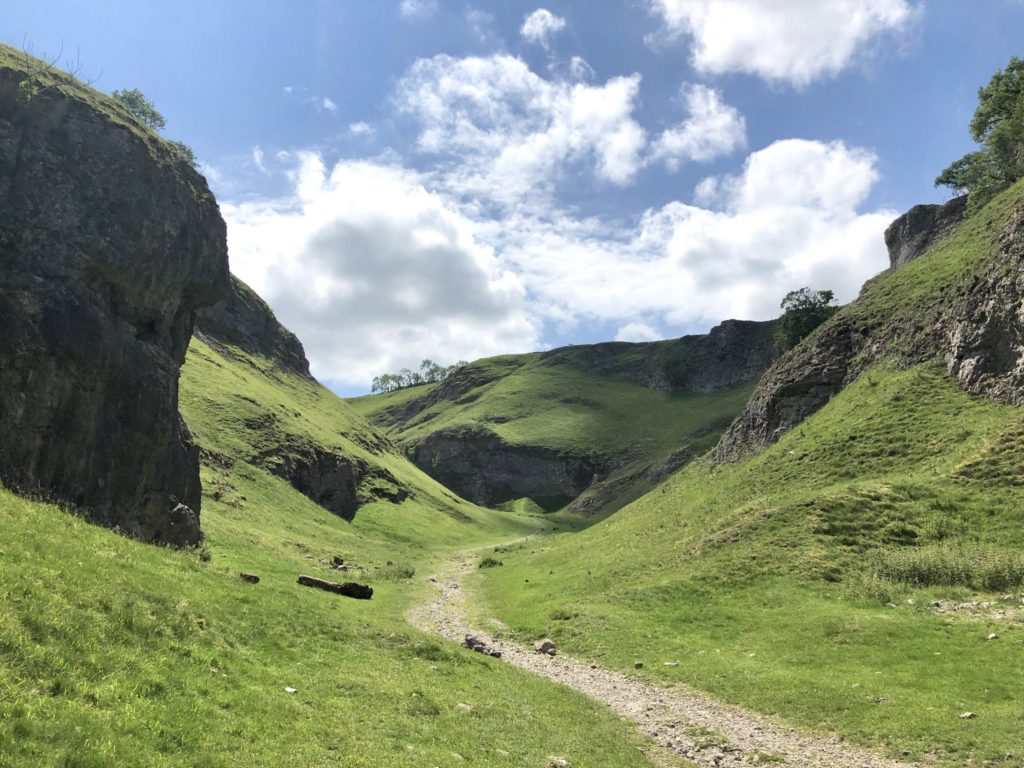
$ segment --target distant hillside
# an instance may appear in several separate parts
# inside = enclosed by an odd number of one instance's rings
[[[711,446],[740,410],[755,381],[776,355],[772,323],[727,321],[706,334],[650,343],[612,343],[566,347],[545,352],[483,359],[460,369],[444,382],[349,400],[353,407],[382,429],[419,467],[467,499],[491,506],[526,499],[546,510],[564,508],[593,517],[614,511]]]

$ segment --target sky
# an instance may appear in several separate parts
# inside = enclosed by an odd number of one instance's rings
[[[193,146],[227,223],[232,271],[255,288],[304,343],[315,375],[341,394],[366,392],[373,376],[432,359],[439,363],[606,340],[642,341],[704,332],[725,318],[767,319],[778,315],[781,297],[794,288],[832,289],[843,303],[888,263],[882,235],[891,220],[912,205],[948,198],[932,181],[947,164],[973,148],[967,130],[979,88],[1014,55],[1023,56],[1024,0],[546,0],[539,2],[464,0],[177,0],[173,3],[136,0],[5,0],[0,40],[61,60],[102,91],[139,87],[167,117],[165,135]]]

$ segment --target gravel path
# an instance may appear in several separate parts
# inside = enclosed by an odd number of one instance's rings
[[[609,706],[615,713],[635,723],[640,731],[663,747],[701,767],[722,768],[780,763],[790,768],[910,768],[910,764],[889,760],[844,743],[840,737],[819,735],[788,728],[765,717],[717,702],[701,693],[684,686],[657,687],[628,676],[558,654],[553,657],[537,653],[533,649],[501,641],[467,625],[466,598],[460,582],[473,571],[478,557],[466,554],[453,561],[450,570],[433,584],[438,593],[432,600],[413,609],[408,617],[415,626],[461,644],[469,633],[502,653],[502,660],[575,689]]]

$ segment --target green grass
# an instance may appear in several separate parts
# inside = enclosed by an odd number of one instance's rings
[[[204,470],[206,551],[179,552],[142,544],[90,524],[58,507],[0,492],[0,765],[6,768],[117,766],[323,766],[544,765],[549,755],[566,755],[575,765],[628,766],[642,765],[641,742],[626,724],[582,697],[491,659],[441,643],[411,629],[403,618],[410,605],[426,596],[426,577],[450,550],[521,537],[539,527],[537,518],[481,509],[456,498],[397,456],[349,407],[326,391],[236,350],[231,360],[196,342],[183,371],[182,408],[200,444],[218,454]],[[317,440],[385,466],[415,494],[400,505],[380,502],[361,507],[351,524],[330,514],[246,458],[279,439],[287,451],[293,439]],[[299,573],[370,582],[376,591],[372,601],[349,600],[296,585]],[[327,567],[336,554],[355,570],[341,575]],[[261,576],[258,586],[240,581],[240,570]]]

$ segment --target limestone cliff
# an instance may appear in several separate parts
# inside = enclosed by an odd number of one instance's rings
[[[197,309],[220,300],[228,286],[225,226],[204,179],[167,144],[138,125],[111,100],[53,71],[44,77],[11,63],[16,60],[6,47],[0,60],[0,432],[0,475],[9,486],[71,502],[98,521],[150,541],[186,546],[199,541],[200,490],[197,451],[178,412],[178,380]]]

